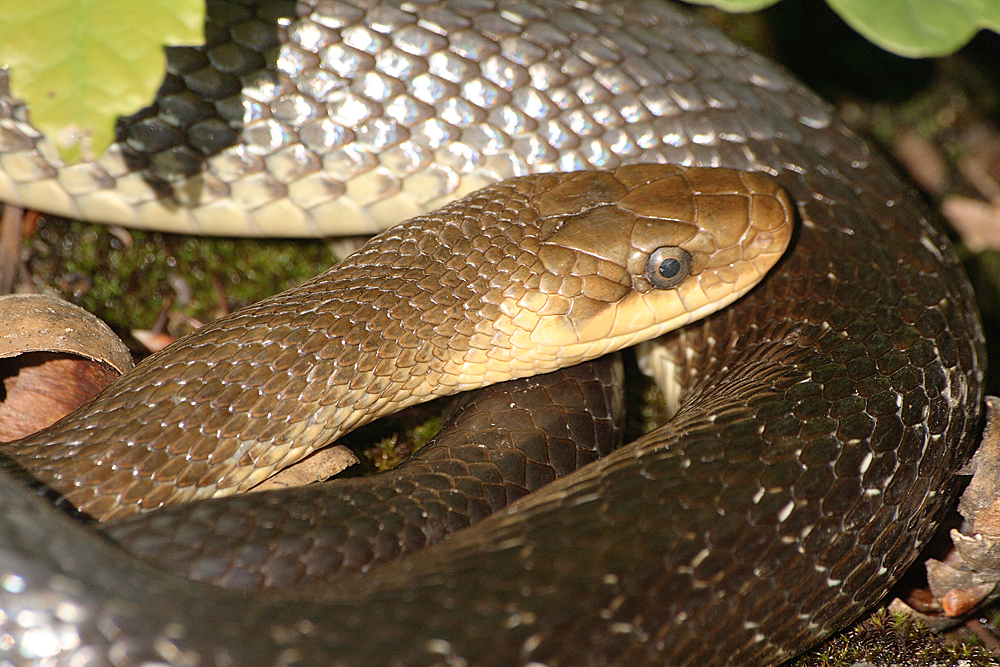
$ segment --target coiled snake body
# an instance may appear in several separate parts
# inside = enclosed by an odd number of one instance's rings
[[[616,166],[618,162],[669,162],[770,172],[796,203],[800,223],[790,251],[746,299],[670,335],[679,346],[671,360],[684,399],[673,422],[425,552],[319,591],[246,597],[164,577],[65,521],[7,477],[0,481],[0,600],[13,663],[30,656],[108,664],[556,665],[773,665],[842,626],[880,598],[925,542],[952,490],[951,474],[968,456],[980,403],[983,351],[972,295],[946,239],[927,221],[927,212],[889,166],[786,74],[658,3],[538,3],[364,4],[364,8],[319,1],[288,33],[322,35],[314,44],[324,68],[277,69],[301,90],[325,70],[351,83],[325,112],[335,125],[351,109],[386,110],[357,122],[351,142],[336,146],[303,129],[289,145],[241,148],[248,157],[272,149],[263,171],[235,174],[230,193],[247,192],[247,177],[270,183],[288,155],[328,147],[317,159],[374,220],[422,188],[387,150],[384,164],[369,163],[392,115],[392,96],[377,103],[368,66],[384,77],[393,56],[407,55],[440,91],[441,121],[410,132],[412,154],[435,153],[437,176],[472,175],[458,190],[529,168]],[[288,170],[280,209],[306,211],[341,199],[338,189]],[[4,191],[7,198],[73,181],[54,167]],[[78,195],[89,202],[136,194],[122,159],[111,166],[122,187]],[[167,207],[193,192],[154,172],[155,191]],[[282,95],[247,109],[271,108],[270,137],[283,137]],[[218,213],[224,169],[199,182]],[[423,53],[413,53],[409,24],[428,32]],[[373,194],[394,177],[389,206]],[[445,143],[420,148],[437,127]],[[14,142],[17,150],[42,157],[37,145]],[[170,170],[180,162],[161,158],[146,163]],[[368,170],[350,174],[347,164],[369,164]],[[222,345],[217,356],[227,358],[239,349]]]

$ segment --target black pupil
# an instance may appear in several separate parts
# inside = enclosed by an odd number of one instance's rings
[[[676,258],[666,258],[660,263],[658,271],[661,276],[666,279],[671,279],[677,276],[681,269],[681,264]]]

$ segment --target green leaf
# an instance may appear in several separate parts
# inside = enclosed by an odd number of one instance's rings
[[[165,73],[164,45],[193,45],[203,42],[205,0],[6,0],[0,19],[0,64],[9,66],[12,95],[28,102],[32,123],[58,144],[66,161],[99,154],[113,141],[115,120],[150,105]]]
[[[686,0],[688,3],[713,6],[724,11],[734,13],[748,13],[769,7],[777,3],[780,0]]]
[[[982,28],[1000,32],[1000,0],[827,0],[829,5],[851,26],[870,41],[888,51],[907,57],[932,57],[948,55],[962,47]],[[775,4],[779,0],[686,0],[694,4],[711,5],[725,11],[741,13],[759,10]]]
[[[896,54],[911,57],[930,57],[947,55],[959,49],[982,28],[1000,31],[1000,3],[995,0],[873,0],[828,0],[829,4],[848,24],[875,44]]]

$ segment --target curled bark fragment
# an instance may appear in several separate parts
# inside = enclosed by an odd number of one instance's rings
[[[133,368],[132,358],[126,347],[104,323],[83,309],[56,298],[42,295],[9,295],[0,298],[0,381],[0,441],[14,440],[49,425],[99,392],[117,377]]]

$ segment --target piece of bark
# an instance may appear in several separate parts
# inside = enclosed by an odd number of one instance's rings
[[[317,451],[308,457],[285,469],[254,487],[251,491],[261,491],[301,486],[326,480],[350,466],[360,462],[355,454],[348,448],[342,445],[335,445]]]
[[[0,382],[2,389],[0,400],[0,441],[11,441],[25,436],[53,423],[101,391],[117,377],[133,367],[130,352],[106,324],[83,309],[56,298],[42,295],[9,295],[0,298],[0,322],[4,323],[0,336]]]

